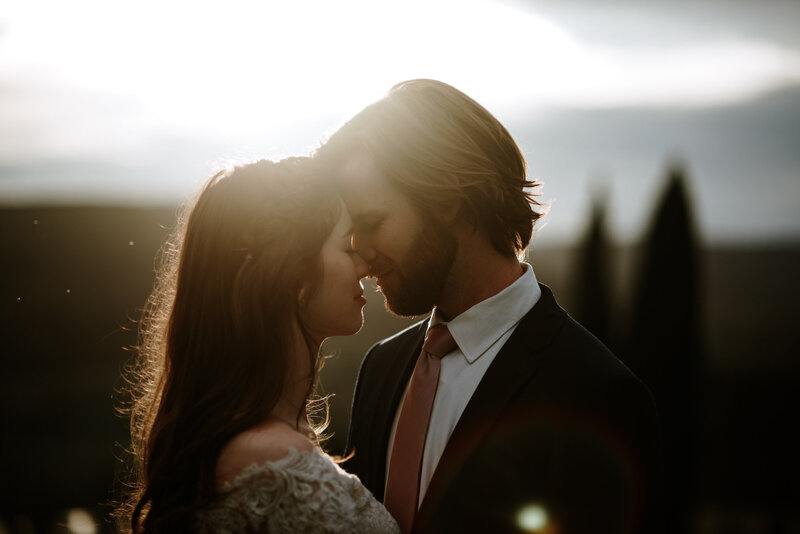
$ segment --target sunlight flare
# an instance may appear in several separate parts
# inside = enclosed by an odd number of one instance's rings
[[[584,42],[544,17],[501,3],[478,0],[411,0],[401,3],[360,0],[269,3],[238,0],[223,4],[143,1],[132,5],[85,0],[76,2],[13,2],[0,19],[4,31],[0,73],[102,93],[127,96],[140,101],[142,114],[157,127],[184,130],[251,132],[323,116],[345,117],[381,95],[393,84],[406,78],[431,77],[451,83],[493,108],[522,106],[599,107],[620,106],[705,105],[735,101],[780,84],[800,82],[800,57],[775,45],[744,41],[715,41],[663,47],[636,47]]]

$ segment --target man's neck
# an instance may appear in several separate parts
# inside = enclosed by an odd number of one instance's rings
[[[501,255],[485,240],[473,234],[471,238],[460,240],[459,250],[449,273],[441,299],[437,304],[438,310],[447,320],[451,320],[476,304],[495,295],[516,281],[524,272],[523,266],[515,257]]]

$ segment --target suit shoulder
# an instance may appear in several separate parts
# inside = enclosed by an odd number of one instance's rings
[[[427,318],[412,325],[389,337],[377,342],[368,349],[361,363],[357,389],[359,389],[363,377],[377,372],[381,376],[393,372],[400,372],[400,368],[395,366],[401,364],[404,355],[413,354],[421,343],[426,329]]]
[[[568,316],[563,328],[554,342],[562,364],[569,368],[574,377],[588,391],[595,390],[611,397],[653,397],[648,387],[644,383],[617,355],[580,323]]]
[[[571,316],[567,313],[563,327],[555,339],[559,342],[564,343],[572,346],[585,348],[585,350],[596,351],[616,358],[608,347],[604,343],[585,327]]]
[[[397,347],[405,344],[411,341],[416,341],[419,335],[425,332],[429,317],[425,318],[411,325],[391,336],[378,341],[369,349],[368,353],[378,350],[388,349],[393,350]]]
[[[541,306],[537,305],[521,322],[522,334],[528,338],[532,344],[543,348],[545,356],[543,360],[548,368],[561,372],[575,380],[579,380],[583,377],[588,380],[595,380],[603,376],[635,377],[628,367],[598,338],[577,321],[565,310],[557,304],[551,294],[542,299]]]

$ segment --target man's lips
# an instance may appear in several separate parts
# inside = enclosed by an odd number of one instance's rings
[[[384,262],[368,263],[369,277],[375,278],[379,278],[384,276],[394,269],[389,265]]]
[[[370,276],[377,279],[377,280],[379,284],[381,280],[386,278],[389,274],[393,272],[393,270],[391,269],[384,269],[383,271],[377,272],[371,272]]]

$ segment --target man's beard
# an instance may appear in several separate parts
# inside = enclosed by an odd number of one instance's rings
[[[396,279],[391,283],[381,287],[387,309],[398,316],[410,317],[427,313],[440,301],[446,281],[456,255],[458,243],[446,226],[430,221],[416,235],[408,255],[397,263],[391,276]]]

